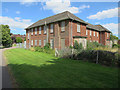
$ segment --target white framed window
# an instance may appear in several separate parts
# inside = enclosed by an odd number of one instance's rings
[[[41,27],[39,27],[39,34],[41,34]]]
[[[94,37],[95,35],[95,30],[94,32]]]
[[[80,24],[77,24],[77,32],[80,32]]]
[[[35,35],[37,35],[37,28],[35,28]]]
[[[46,44],[46,39],[44,39],[44,47]]]
[[[33,35],[33,27],[31,30],[31,35]]]
[[[65,31],[65,21],[62,21],[61,24],[61,31]]]
[[[46,31],[46,26],[42,27],[44,28],[44,34],[48,33]]]
[[[109,33],[107,33],[107,37],[109,37]]]
[[[88,30],[86,30],[86,35],[88,35]]]
[[[92,31],[90,29],[90,36],[92,36]]]
[[[53,33],[53,24],[51,24],[50,27],[50,33]]]
[[[50,39],[50,46],[52,50],[54,47],[54,40],[52,39]]]
[[[39,40],[39,46],[41,46],[41,40]]]
[[[35,46],[37,46],[37,40],[35,40]]]
[[[97,38],[99,33],[100,32],[97,32]]]
[[[31,40],[31,44],[33,47],[33,40]]]

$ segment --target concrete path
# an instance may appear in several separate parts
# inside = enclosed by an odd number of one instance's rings
[[[0,65],[2,68],[2,88],[14,88],[13,81],[13,80],[10,74],[7,66],[5,56],[4,58],[3,52],[8,49],[12,49],[17,47],[10,47],[12,48],[8,48],[0,49],[0,60],[1,58],[0,63],[1,61]]]

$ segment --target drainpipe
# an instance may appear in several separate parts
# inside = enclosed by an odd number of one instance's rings
[[[71,46],[73,46],[72,34],[72,29],[73,31],[72,27],[72,24],[73,20],[72,18],[71,25]]]

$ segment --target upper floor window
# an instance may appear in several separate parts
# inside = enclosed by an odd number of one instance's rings
[[[50,27],[50,33],[53,33],[53,24],[51,24]]]
[[[95,30],[94,32],[94,37],[95,35]]]
[[[35,28],[35,35],[37,35],[37,28]]]
[[[61,24],[61,31],[65,31],[65,21],[62,21]]]
[[[80,24],[77,24],[77,32],[80,32]]]
[[[31,30],[31,35],[33,35],[33,27]]]
[[[35,40],[35,46],[37,46],[37,40]]]
[[[46,34],[47,33],[46,28],[46,26],[44,26],[44,34]]]
[[[92,36],[92,31],[90,29],[90,36]]]
[[[41,27],[39,27],[39,34],[41,34]]]
[[[99,33],[100,32],[97,32],[97,38]]]
[[[39,40],[39,46],[41,46],[41,40]]]
[[[107,33],[107,37],[109,37],[109,33]]]
[[[86,30],[86,35],[88,35],[88,30]]]
[[[31,40],[31,45],[33,45],[33,40]]]

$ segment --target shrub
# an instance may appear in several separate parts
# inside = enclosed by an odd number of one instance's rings
[[[42,48],[38,46],[36,48],[35,46],[35,51],[42,52],[43,52],[43,48]]]
[[[32,47],[28,50],[33,51],[35,51],[35,49],[36,48]]]
[[[22,38],[21,37],[17,37],[16,40],[17,43],[22,43]]]
[[[82,51],[83,49],[82,43],[79,44],[76,40],[74,44],[74,49],[79,50],[77,51]]]
[[[46,43],[46,46],[45,44],[44,49],[50,49],[50,43]]]

